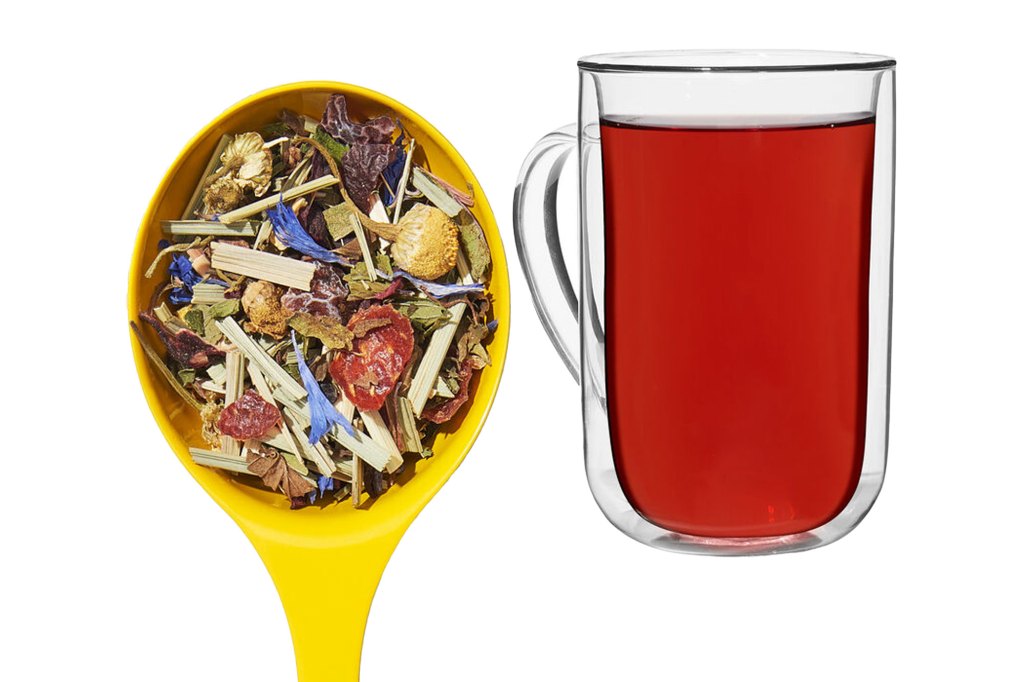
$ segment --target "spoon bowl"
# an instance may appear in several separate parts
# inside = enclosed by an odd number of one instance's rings
[[[474,377],[470,399],[458,417],[438,433],[433,444],[434,457],[406,463],[410,472],[377,499],[356,510],[347,502],[291,510],[285,497],[248,485],[234,476],[194,464],[187,448],[203,446],[200,417],[182,400],[149,363],[137,341],[132,341],[133,354],[145,397],[161,431],[182,464],[250,539],[271,575],[284,606],[292,636],[300,682],[358,680],[360,651],[370,603],[388,559],[408,526],[464,459],[483,425],[495,397],[507,352],[510,306],[506,260],[494,216],[476,178],[456,150],[431,124],[407,107],[379,93],[352,85],[320,81],[291,84],[266,90],[237,103],[206,126],[187,145],[165,175],[148,208],[139,230],[131,266],[128,293],[128,318],[137,321],[139,312],[148,306],[161,278],[145,279],[144,271],[159,249],[161,219],[180,219],[222,135],[255,130],[273,121],[283,107],[318,119],[330,94],[345,93],[350,111],[357,120],[389,112],[396,115],[422,151],[432,172],[458,187],[472,185],[476,197],[472,212],[484,230],[491,251],[492,268],[488,287],[498,325],[487,348],[493,362]],[[339,608],[325,608],[313,595],[326,592],[345,595]]]

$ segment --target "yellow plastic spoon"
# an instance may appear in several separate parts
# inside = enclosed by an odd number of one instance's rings
[[[355,86],[332,82],[303,82],[265,90],[229,108],[192,139],[164,177],[149,206],[138,235],[130,273],[128,296],[128,317],[136,321],[140,310],[147,307],[160,278],[146,279],[143,273],[158,249],[161,219],[179,219],[222,135],[257,129],[274,120],[283,107],[318,119],[330,92],[344,92],[354,117],[394,112],[425,154],[434,173],[459,187],[471,184],[476,194],[473,212],[487,236],[493,263],[489,287],[499,325],[488,348],[493,364],[481,371],[462,415],[435,438],[434,457],[416,463],[415,472],[377,499],[369,509],[355,510],[349,503],[291,511],[282,497],[238,482],[231,476],[192,463],[187,447],[202,445],[200,420],[152,368],[138,343],[133,340],[133,353],[144,393],[158,425],[177,456],[208,494],[234,519],[256,548],[277,587],[291,630],[300,682],[358,681],[361,647],[371,601],[387,562],[407,527],[463,460],[480,431],[494,399],[506,356],[510,320],[509,285],[504,251],[493,214],[476,178],[456,150],[435,128],[409,108],[381,94]],[[339,590],[346,596],[342,607],[327,610],[311,596],[318,588]]]

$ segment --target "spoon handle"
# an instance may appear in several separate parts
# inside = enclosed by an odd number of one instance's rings
[[[359,678],[360,658],[364,633],[372,599],[385,567],[404,530],[400,528],[388,533],[346,541],[334,539],[327,541],[313,537],[307,538],[309,544],[299,544],[294,537],[280,538],[249,532],[250,538],[274,581],[284,608],[292,636],[299,682],[357,682]]]

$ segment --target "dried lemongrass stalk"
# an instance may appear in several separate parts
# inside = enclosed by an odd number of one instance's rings
[[[377,282],[376,270],[373,257],[369,247],[365,232],[362,226],[354,214],[350,214],[350,221],[358,242],[370,281]]]
[[[245,359],[240,350],[231,350],[226,353],[225,361],[226,375],[224,407],[227,407],[240,398],[244,391],[245,369]],[[226,456],[239,457],[239,442],[230,436],[221,435],[221,450]]]
[[[422,443],[416,423],[416,419],[412,405],[409,399],[403,396],[398,399],[398,424],[402,437],[408,452],[423,453],[423,448]]]
[[[220,139],[190,199],[182,215],[182,220],[188,220],[193,218],[198,212],[206,186],[207,180],[219,165],[221,156],[232,139],[231,135],[223,135]]]
[[[379,444],[372,440],[369,436],[357,430],[354,436],[350,435],[340,426],[335,425],[327,434],[331,439],[340,444],[378,471],[382,471],[387,467],[390,457],[388,452]],[[305,400],[293,400],[279,390],[274,392],[274,398],[286,408],[292,411],[295,417],[303,428],[309,428],[309,409]],[[352,417],[345,415],[350,421]]]
[[[378,410],[359,411],[367,433],[373,441],[382,447],[388,453],[388,460],[385,467],[388,472],[392,473],[402,465],[403,461],[400,451],[383,419]]]
[[[255,225],[250,222],[241,222],[233,224],[225,224],[214,221],[192,220],[170,221],[161,221],[161,227],[164,233],[173,237],[190,236],[243,237],[252,237],[256,235]]]
[[[318,443],[314,445],[309,444],[303,429],[309,426],[302,424],[301,412],[296,412],[287,407],[281,412],[286,425],[291,432],[301,452],[302,457],[312,463],[323,476],[330,476],[335,470],[335,465],[322,446]]]
[[[456,201],[448,192],[438,185],[417,167],[412,170],[412,184],[417,189],[433,204],[447,215],[453,218],[463,210],[463,206]]]
[[[255,240],[254,242],[253,249],[259,250],[273,235],[273,225],[269,220],[265,220],[261,224]]]
[[[237,209],[221,214],[218,218],[219,222],[226,224],[231,224],[260,213],[275,206],[280,202],[287,203],[297,198],[329,187],[339,183],[338,177],[331,175],[326,175],[286,190],[280,193],[274,194]]]
[[[254,362],[269,379],[278,385],[283,392],[294,400],[300,400],[306,397],[306,391],[294,378],[271,358],[269,354],[247,335],[232,317],[227,317],[215,322],[218,328],[250,361]]]
[[[227,370],[223,362],[219,362],[215,363],[211,363],[206,369],[207,374],[214,383],[222,387],[225,385],[227,377]]]
[[[130,326],[141,348],[153,366],[175,392],[180,397],[196,411],[202,411],[203,405],[179,383],[178,379],[173,375],[158,352],[147,342],[137,324],[131,320]]]
[[[286,429],[277,429],[267,436],[265,436],[261,442],[283,452],[288,452],[294,455],[298,455],[300,449],[290,431]]]
[[[434,388],[439,373],[467,306],[463,301],[448,308],[450,319],[432,334],[426,350],[417,368],[407,394],[416,417],[420,417],[425,406]],[[461,283],[466,284],[473,283],[468,264],[460,249],[457,256],[456,266],[460,275]]]
[[[227,288],[221,285],[207,282],[201,282],[194,285],[193,290],[192,303],[196,305],[210,305],[221,302],[226,301],[225,294]]]
[[[273,392],[263,374],[255,363],[251,360],[247,360],[246,367],[247,372],[254,387],[263,399],[269,403],[274,404],[275,400],[273,396]]]
[[[361,500],[363,489],[362,462],[359,457],[354,457],[352,463],[352,475],[351,490],[352,504],[354,508],[358,508]]]
[[[406,161],[395,194],[394,213],[392,222],[397,224],[401,218],[402,206],[412,166],[412,160],[416,145],[415,139],[411,139],[406,157]]]
[[[223,271],[272,282],[281,285],[309,291],[312,278],[316,268],[314,263],[276,255],[269,253],[219,242],[212,242],[211,247],[213,252],[212,267]]]
[[[189,452],[194,462],[201,465],[218,468],[237,473],[247,474],[249,473],[246,461],[240,456],[234,456],[219,452],[198,448],[189,447]]]

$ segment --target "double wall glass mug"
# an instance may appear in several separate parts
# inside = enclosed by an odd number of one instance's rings
[[[865,54],[791,51],[679,51],[592,56],[579,61],[579,120],[543,138],[524,162],[514,200],[515,235],[522,265],[543,326],[582,389],[587,480],[601,509],[614,525],[637,541],[669,550],[718,555],[777,553],[820,547],[845,535],[866,515],[881,489],[885,467],[888,429],[894,170],[894,60]],[[578,297],[561,251],[556,220],[559,179],[575,152],[579,166],[580,287]]]

